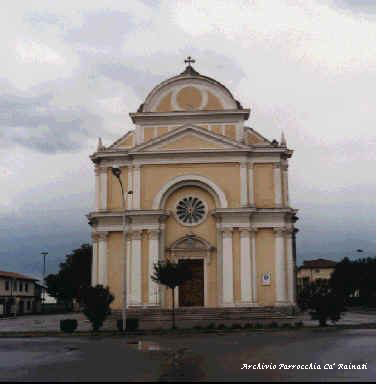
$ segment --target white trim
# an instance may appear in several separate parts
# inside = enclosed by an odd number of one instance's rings
[[[286,239],[287,267],[287,272],[288,294],[288,299],[289,303],[293,305],[295,304],[294,289],[294,266],[292,240],[292,232],[290,229],[287,233]]]
[[[129,302],[130,305],[142,305],[141,292],[141,231],[132,231],[132,239],[131,244],[132,250],[131,275],[131,294]]]
[[[252,272],[252,300],[255,305],[257,303],[258,295],[257,275],[256,256],[256,235],[257,229],[252,227],[251,232],[251,252]]]
[[[240,266],[241,288],[241,303],[252,303],[252,274],[251,270],[252,266],[251,264],[250,247],[250,233],[249,229],[240,229]]]
[[[98,283],[98,243],[97,239],[93,239],[92,244],[93,249],[92,253],[92,257],[91,276],[91,284],[93,287],[97,285]]]
[[[159,296],[159,288],[158,284],[154,282],[151,278],[153,274],[154,270],[154,264],[158,263],[159,257],[159,230],[149,230],[149,240],[148,244],[149,246],[148,257],[149,255],[148,264],[148,305],[158,305],[160,301]]]
[[[164,208],[164,202],[169,194],[171,189],[175,190],[183,186],[187,185],[188,182],[197,185],[201,183],[206,185],[207,189],[213,190],[211,192],[216,194],[216,200],[218,204],[217,206],[223,208],[228,208],[228,203],[225,194],[217,185],[208,178],[200,175],[183,175],[181,176],[177,176],[168,181],[160,190],[154,198],[152,208],[156,210]]]
[[[254,194],[254,172],[253,165],[251,162],[249,165],[249,203],[250,207],[253,207],[255,205]]]
[[[241,207],[245,207],[248,206],[248,202],[247,198],[248,196],[247,183],[247,164],[241,161],[240,166],[240,201]]]
[[[138,165],[134,165],[133,168],[133,197],[132,195],[133,203],[133,208],[136,209],[140,209],[140,188],[141,184],[140,177],[140,166]]]
[[[133,174],[132,169],[133,171],[132,165],[128,165],[127,167],[128,175],[128,181],[126,199],[127,197],[127,208],[129,209],[133,209],[132,201],[133,197],[133,196],[130,192],[132,191],[133,187]]]
[[[95,169],[95,193],[94,206],[96,211],[99,211],[100,209],[101,200],[100,198],[101,194],[100,189],[100,170],[98,166],[96,166]]]
[[[233,276],[233,254],[232,229],[224,229],[222,232],[222,264],[223,268],[222,277],[222,293],[223,291],[222,300],[222,306],[234,306]]]
[[[285,258],[283,229],[279,228],[274,229],[275,233],[275,278],[276,300],[276,305],[286,304],[286,290],[285,267]]]

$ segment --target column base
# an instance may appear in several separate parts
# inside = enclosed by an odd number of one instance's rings
[[[275,302],[274,306],[280,306],[278,307],[285,306],[292,306],[290,305],[292,304],[287,301],[277,301],[279,302]]]
[[[238,307],[255,307],[259,306],[259,304],[255,302],[239,302],[241,303],[234,304]]]

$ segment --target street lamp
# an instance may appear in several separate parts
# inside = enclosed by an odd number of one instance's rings
[[[46,257],[48,254],[47,250],[40,253],[43,257],[43,273],[42,290],[42,311],[44,311],[45,295],[45,290],[44,285],[45,281],[46,267]]]
[[[126,329],[126,322],[127,314],[126,316],[127,304],[127,240],[126,223],[126,219],[125,217],[126,209],[124,191],[123,184],[121,178],[121,169],[115,164],[112,168],[112,172],[114,176],[118,179],[121,189],[123,214],[122,215],[122,226],[124,245],[124,249],[123,262],[124,260],[123,269],[124,267],[123,274],[123,297],[122,318],[122,330],[125,331]],[[132,194],[134,191],[128,191],[127,194]]]

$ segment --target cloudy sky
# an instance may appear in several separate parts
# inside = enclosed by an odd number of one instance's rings
[[[279,138],[283,129],[289,145],[295,152],[290,164],[290,181],[292,205],[299,209],[298,260],[319,257],[339,259],[347,255],[354,258],[359,247],[368,255],[375,255],[375,8],[373,0],[267,0],[131,1],[90,0],[40,1],[17,0],[7,3],[0,16],[0,168],[0,269],[38,275],[41,271],[41,250],[48,250],[48,271],[53,272],[66,253],[89,240],[89,228],[85,216],[93,207],[94,170],[88,156],[94,149],[99,135],[107,145],[133,127],[127,113],[134,112],[155,84],[182,71],[184,57],[191,54],[196,60],[195,69],[226,84],[242,104],[252,110],[248,124],[270,138]]]

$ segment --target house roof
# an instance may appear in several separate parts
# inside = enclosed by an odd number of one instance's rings
[[[308,260],[304,260],[304,262],[300,269],[307,268],[335,268],[335,267],[337,263],[336,261],[324,259],[318,258],[320,259]]]
[[[0,269],[0,277],[10,278],[15,279],[32,280],[34,281],[39,279],[34,278],[21,274],[13,272],[1,271]]]

